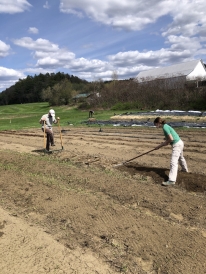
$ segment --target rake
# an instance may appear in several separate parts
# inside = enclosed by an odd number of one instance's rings
[[[128,160],[119,164],[114,165],[114,167],[118,167],[123,165],[133,160],[138,158],[151,152],[157,149],[155,148],[142,154]]]

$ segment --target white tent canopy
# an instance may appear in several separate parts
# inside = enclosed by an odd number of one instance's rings
[[[157,79],[163,79],[176,77],[185,76],[187,81],[194,80],[206,80],[206,68],[202,60],[201,59],[199,60],[195,60],[177,64],[171,66],[158,68],[140,72],[135,79],[139,82],[151,81]]]

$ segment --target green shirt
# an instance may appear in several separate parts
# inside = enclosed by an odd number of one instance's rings
[[[172,145],[176,143],[180,140],[180,137],[179,136],[173,128],[167,124],[164,124],[163,127],[163,131],[166,138],[167,138],[169,134],[171,134],[173,138],[173,140],[170,144]]]

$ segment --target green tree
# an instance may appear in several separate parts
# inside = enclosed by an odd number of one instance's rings
[[[70,102],[72,98],[72,91],[73,91],[71,82],[67,79],[65,78],[58,83],[53,86],[54,87],[49,87],[43,90],[42,93],[42,100],[47,101],[48,101],[50,105],[68,105]]]

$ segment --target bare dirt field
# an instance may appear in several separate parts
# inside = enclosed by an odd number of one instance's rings
[[[62,129],[63,150],[62,150],[58,128],[54,127],[56,146],[52,154],[45,154],[43,148],[44,144],[42,131],[38,128],[29,130],[0,132],[1,157],[0,162],[0,274],[72,273],[87,274],[106,274],[121,273],[150,274],[206,274],[206,165],[206,129],[177,130],[185,144],[184,154],[189,168],[189,173],[178,172],[176,186],[164,187],[160,185],[168,177],[171,151],[170,146],[152,152],[118,167],[116,165],[150,150],[163,141],[162,129],[150,128],[104,128],[100,131],[95,127],[73,128],[68,126]]]

